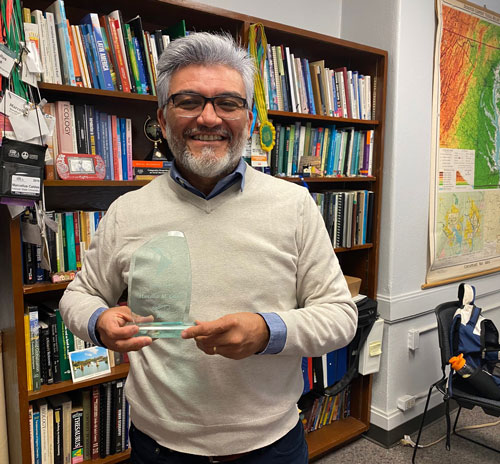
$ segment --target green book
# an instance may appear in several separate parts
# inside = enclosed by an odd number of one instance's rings
[[[135,50],[134,46],[131,32],[129,24],[124,24],[123,26],[125,33],[125,39],[131,66],[133,76],[137,90],[137,93],[143,94],[147,93],[143,87],[140,80],[139,71],[135,55]]]
[[[162,34],[164,35],[168,35],[169,36],[171,41],[177,38],[186,36],[186,29],[185,20],[180,20],[179,22],[171,26],[169,26],[162,30]]]
[[[67,270],[77,270],[76,251],[74,219],[73,212],[65,212],[65,230],[68,266]]]
[[[58,308],[53,308],[56,314],[57,322],[58,344],[60,358],[61,380],[71,380],[71,373],[69,357],[69,352],[74,351],[74,340],[73,335],[65,325],[59,310]]]

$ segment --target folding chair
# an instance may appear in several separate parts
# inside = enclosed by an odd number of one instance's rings
[[[500,401],[488,399],[477,395],[464,380],[457,375],[453,380],[453,387],[451,391],[448,388],[449,359],[451,358],[450,331],[455,311],[461,306],[458,300],[440,304],[435,309],[438,327],[439,344],[441,356],[441,360],[442,378],[432,384],[429,390],[419,430],[415,448],[413,452],[412,463],[414,464],[425,419],[432,391],[435,388],[443,394],[443,400],[445,403],[445,411],[447,428],[446,445],[446,449],[450,451],[450,400],[455,400],[459,407],[453,428],[453,434],[489,449],[500,453],[500,450],[491,447],[486,444],[465,436],[457,432],[456,428],[462,408],[471,409],[477,406],[481,407],[486,414],[497,417],[500,417]]]

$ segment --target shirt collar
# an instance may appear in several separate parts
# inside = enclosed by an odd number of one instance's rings
[[[234,184],[240,181],[240,188],[243,193],[245,181],[245,175],[247,164],[241,157],[240,160],[235,170],[223,178],[219,180],[211,192],[207,196],[189,183],[181,174],[177,168],[175,161],[174,161],[170,170],[170,175],[173,180],[187,190],[196,195],[207,200],[213,198],[227,189]]]

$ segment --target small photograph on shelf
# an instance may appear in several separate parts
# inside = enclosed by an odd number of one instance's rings
[[[109,351],[105,348],[96,346],[80,350],[74,351],[69,353],[71,372],[73,382],[79,382],[108,374],[111,372],[109,357]]]

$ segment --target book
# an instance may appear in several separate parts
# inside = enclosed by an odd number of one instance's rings
[[[91,447],[90,451],[92,459],[98,459],[100,456],[100,413],[101,409],[100,402],[100,385],[95,385],[91,387],[91,418],[90,416],[91,423]]]
[[[71,411],[71,464],[76,464],[84,461],[83,452],[83,406],[80,404],[73,404]]]
[[[65,85],[77,86],[75,76],[68,28],[64,2],[63,0],[55,0],[46,10],[54,15],[55,28],[57,33],[57,41],[62,73],[62,80]]]
[[[75,42],[72,27],[67,19],[67,27],[70,44],[71,55],[73,63],[76,86],[84,87],[81,66],[80,67],[81,58],[79,58],[78,53],[77,46]]]
[[[89,13],[83,17],[80,23],[88,26],[89,37],[94,39],[98,58],[97,63],[97,69],[99,77],[100,88],[106,90],[113,90],[115,89],[111,75],[110,67],[103,39],[99,17],[96,13]]]
[[[86,388],[80,391],[81,396],[82,410],[82,416],[83,458],[84,461],[91,459],[91,431],[92,409],[91,388]]]
[[[129,27],[130,34],[135,48],[135,53],[141,81],[143,87],[144,93],[151,93],[152,95],[156,95],[154,88],[154,83],[152,78],[151,67],[149,60],[149,56],[144,39],[144,36],[141,17],[138,15],[126,22]]]
[[[65,223],[66,241],[68,261],[68,270],[77,270],[76,249],[74,220],[72,212],[65,212]]]
[[[54,411],[54,460],[56,463],[56,457],[63,464],[71,464],[72,432],[71,426],[72,424],[71,418],[72,402],[71,398],[66,394],[60,394],[49,398],[49,402]],[[60,460],[60,456],[62,456],[62,460]]]
[[[41,388],[40,353],[39,328],[38,309],[38,306],[34,305],[27,305],[26,309],[29,315],[30,329],[31,360],[33,389],[35,392]]]
[[[34,410],[33,415],[33,439],[34,445],[33,450],[34,448],[33,460],[35,464],[42,464],[41,436],[40,416],[40,412],[38,410]]]
[[[30,317],[29,312],[26,312],[23,317],[24,323],[25,348],[25,352],[27,375],[27,390],[32,392],[33,388],[32,371],[31,346],[30,323]]]
[[[133,73],[131,61],[129,54],[127,40],[126,32],[124,28],[124,24],[120,10],[115,10],[108,14],[108,18],[110,19],[110,25],[114,26],[117,36],[119,42],[123,65],[130,85],[130,91],[133,92],[138,92],[138,91]]]
[[[73,130],[73,121],[71,107],[71,103],[68,101],[55,101],[56,119],[57,143],[59,153],[75,153],[73,142],[74,137]]]
[[[46,399],[41,399],[37,401],[37,407],[39,412],[40,428],[40,447],[41,463],[48,462],[49,456],[49,439],[51,439],[48,434],[49,433],[48,426],[48,404]]]
[[[49,336],[50,344],[50,351],[52,359],[53,382],[56,383],[61,381],[61,370],[60,363],[58,339],[57,328],[57,318],[55,312],[53,311],[42,303],[39,307],[39,320],[44,322],[48,327]]]

